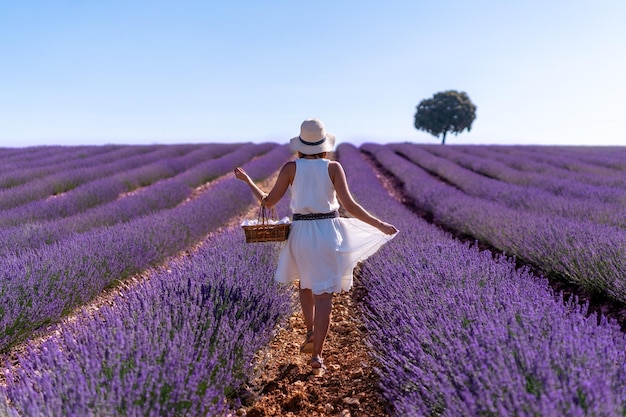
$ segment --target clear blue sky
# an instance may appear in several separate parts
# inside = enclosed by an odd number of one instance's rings
[[[302,119],[319,117],[339,140],[353,143],[403,141],[438,143],[437,139],[412,127],[416,104],[439,91],[454,89],[466,92],[477,106],[477,116],[471,132],[448,137],[446,143],[626,145],[626,133],[622,127],[626,104],[626,0],[428,1],[331,1],[49,0],[0,0],[0,146],[26,146],[47,144],[172,143],[247,141],[284,141],[298,134]]]

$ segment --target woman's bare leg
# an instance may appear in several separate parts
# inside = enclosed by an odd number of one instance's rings
[[[299,297],[303,315],[305,323],[307,329],[307,333],[312,332],[314,324],[315,306],[314,297],[311,289],[305,289],[299,288]]]
[[[330,324],[332,307],[332,293],[324,293],[320,295],[314,295],[314,305],[315,303],[314,311],[315,309],[313,328],[314,334],[312,358],[321,357],[324,342],[328,332]]]

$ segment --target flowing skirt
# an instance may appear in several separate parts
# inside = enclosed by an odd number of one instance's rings
[[[353,269],[357,264],[371,256],[385,243],[396,235],[387,235],[376,228],[354,218],[340,218],[294,221],[291,226],[288,240],[281,250],[275,277],[276,281],[286,283],[299,279],[301,288],[307,288],[312,290],[314,294],[331,293],[336,293],[349,290],[352,286],[353,280]]]

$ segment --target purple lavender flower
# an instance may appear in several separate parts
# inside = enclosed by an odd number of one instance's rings
[[[226,224],[231,217],[244,211],[254,202],[254,197],[233,176],[217,181],[195,199],[171,209],[164,210],[110,227],[103,227],[79,234],[36,250],[25,250],[18,254],[8,254],[0,259],[0,349],[5,349],[11,344],[25,337],[35,328],[56,320],[77,306],[81,305],[114,281],[123,279],[161,261],[198,242],[208,233]],[[249,171],[253,175],[275,172],[290,155],[285,145],[277,147],[262,157],[250,162]]]
[[[545,272],[579,284],[592,291],[601,291],[613,299],[620,301],[626,300],[626,282],[623,278],[623,272],[626,268],[626,230],[577,219],[573,219],[519,208],[511,208],[497,202],[472,196],[427,174],[423,169],[386,150],[385,160],[381,162],[403,182],[405,191],[419,208],[431,214],[435,222],[487,243],[505,252],[516,256]],[[417,145],[403,145],[408,147]]]
[[[368,331],[367,341],[378,364],[382,392],[392,406],[394,415],[621,415],[626,409],[626,340],[616,324],[595,316],[587,317],[586,307],[554,295],[544,279],[534,276],[524,269],[518,270],[512,260],[464,244],[416,216],[407,208],[391,199],[356,148],[343,144],[338,149],[339,159],[344,164],[352,192],[364,205],[396,225],[401,232],[396,238],[363,264],[359,284],[364,289],[363,318]],[[425,182],[429,175],[404,176],[405,184],[416,189],[441,190]],[[385,165],[399,173],[411,167],[396,160],[393,165]],[[432,204],[445,204],[438,200],[432,200]]]

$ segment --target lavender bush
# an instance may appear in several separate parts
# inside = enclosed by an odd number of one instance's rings
[[[603,174],[575,171],[567,169],[567,162],[559,161],[560,156],[556,155],[542,162],[536,159],[533,154],[524,153],[524,147],[474,146],[465,146],[461,148],[464,152],[500,162],[523,173],[539,173],[544,174],[544,177],[552,177],[596,185],[622,188],[626,190],[626,178],[622,175],[606,175],[607,171]],[[616,173],[618,171],[608,171]]]
[[[431,146],[420,146],[427,151],[456,163],[483,176],[518,185],[534,187],[546,190],[555,195],[608,203],[618,203],[622,208],[626,206],[626,198],[625,187],[620,187],[599,184],[592,181],[582,181],[579,176],[572,173],[564,177],[560,177],[549,172],[520,171],[484,154],[480,156],[472,154],[467,148]]]
[[[36,159],[22,166],[20,161],[16,167],[11,167],[1,174],[2,182],[6,184],[0,195],[2,203],[0,209],[9,208],[45,196],[51,195],[55,192],[62,192],[63,188],[72,186],[71,181],[66,178],[67,174],[71,176],[72,172],[80,173],[80,169],[100,167],[128,158],[146,155],[163,148],[159,146],[153,145],[151,146],[120,146],[111,148],[94,146],[94,151],[87,154],[80,153],[76,154],[70,151],[73,147],[57,149],[56,158],[49,154],[40,164]],[[19,196],[19,191],[8,189],[19,187],[34,195],[27,198]],[[56,183],[51,185],[48,176],[52,176]],[[11,203],[11,198],[17,198],[17,202]],[[46,164],[51,158],[52,162]]]
[[[587,191],[580,191],[585,196],[577,197],[559,196],[537,187],[511,184],[484,176],[462,167],[447,159],[433,155],[421,146],[409,145],[390,145],[392,149],[424,168],[457,187],[469,195],[498,202],[512,208],[518,208],[534,212],[585,220],[626,228],[626,197],[624,193],[612,193],[611,197],[622,201],[618,203],[610,203],[599,201],[593,198],[596,187],[589,185],[585,187]],[[365,144],[364,151],[371,148],[382,145]],[[575,183],[570,186],[564,185],[569,189],[575,188]]]
[[[5,349],[16,341],[26,336],[36,327],[54,321],[75,307],[81,305],[114,281],[138,272],[171,256],[201,240],[209,232],[223,225],[234,215],[241,212],[255,200],[248,189],[232,176],[217,182],[209,189],[196,198],[175,208],[163,211],[112,227],[100,228],[42,248],[0,258],[0,350]],[[244,165],[254,178],[266,176],[278,169],[291,155],[287,146],[277,146],[265,155]]]
[[[274,328],[292,312],[291,294],[287,287],[280,288],[272,281],[277,252],[274,245],[246,245],[240,230],[229,229],[211,239],[200,251],[160,272],[152,275],[146,283],[119,296],[91,316],[87,311],[76,321],[61,327],[56,335],[19,358],[19,366],[5,370],[9,385],[0,391],[0,395],[10,399],[12,407],[4,406],[14,415],[85,416],[211,416],[220,415],[238,403],[229,404],[227,400],[246,379],[250,371],[254,353],[269,342]]]
[[[103,153],[118,149],[124,145],[81,146],[68,146],[46,145],[43,146],[35,146],[20,148],[1,148],[0,153],[0,173],[21,168],[30,168],[36,166],[42,167],[37,161],[42,161],[46,164],[50,163],[53,164],[58,162],[71,155],[78,158],[81,154],[83,158],[95,155],[99,153]]]
[[[5,368],[8,386],[0,390],[0,410],[6,415],[57,415],[80,416],[103,415],[138,416],[179,416],[218,415],[238,406],[238,400],[231,396],[249,376],[255,352],[268,343],[275,327],[292,313],[292,287],[276,285],[272,279],[276,265],[278,244],[245,245],[239,226],[213,236],[196,252],[151,275],[146,283],[128,290],[94,313],[84,311],[79,319],[62,325],[50,339],[38,345],[30,344],[28,354],[20,356],[18,366]],[[246,166],[254,177],[265,177],[271,173],[268,162],[260,158]],[[270,152],[279,160],[288,155],[284,146]],[[280,212],[288,209],[288,200],[279,204]],[[1,401],[3,397],[10,399],[11,403]]]
[[[626,281],[622,272],[626,269],[626,231],[622,229],[530,211],[510,208],[496,202],[469,196],[461,191],[434,178],[415,165],[386,148],[375,150],[374,157],[404,183],[404,189],[418,207],[432,214],[436,221],[460,232],[474,237],[534,265],[547,274],[578,283],[591,291],[600,292],[618,301],[626,302]]]
[[[120,149],[122,145],[104,145],[102,146],[78,146],[64,147],[58,146],[32,147],[17,149],[14,155],[7,157],[0,157],[0,188],[9,188],[43,176],[53,173],[61,167],[66,170],[70,161],[75,167],[89,160],[97,162],[107,153]],[[135,151],[140,152],[142,148],[138,147]]]
[[[44,244],[50,244],[69,237],[76,232],[84,232],[96,227],[110,226],[161,210],[174,207],[189,197],[194,189],[199,186],[229,172],[233,166],[242,164],[259,154],[265,153],[274,147],[274,144],[260,144],[239,147],[233,152],[200,163],[173,177],[143,188],[133,194],[119,198],[107,204],[102,204],[78,214],[61,219],[53,219],[23,224],[11,227],[0,228],[0,253],[17,252],[26,248],[37,248]],[[205,149],[215,156],[217,151],[211,146]],[[98,187],[88,187],[97,193]],[[121,184],[116,179],[113,184]]]
[[[558,157],[565,155],[588,164],[597,165],[615,170],[626,171],[626,149],[622,146],[543,146],[531,145],[526,147],[531,150],[541,152]]]
[[[573,156],[567,152],[568,147],[562,147],[557,157],[554,152],[550,152],[550,146],[545,149],[543,147],[523,146],[516,146],[494,147],[495,150],[506,153],[513,154],[520,156],[525,155],[527,158],[532,159],[562,168],[568,171],[573,172],[590,173],[599,175],[610,176],[619,175],[621,170],[607,166],[600,165],[593,163],[586,162],[577,157]]]
[[[488,415],[509,416],[562,415],[573,416],[622,415],[626,410],[626,340],[617,326],[603,318],[587,317],[585,308],[554,296],[545,280],[534,276],[525,270],[516,270],[513,262],[458,242],[438,229],[422,221],[388,195],[354,146],[339,145],[339,159],[345,166],[351,189],[359,201],[397,226],[401,233],[363,265],[360,283],[364,288],[363,315],[373,356],[378,360],[382,391],[398,416],[429,416]]]
[[[208,145],[190,152],[184,148],[172,147],[168,153],[155,160],[149,160],[141,161],[128,169],[88,181],[60,195],[38,200],[4,211],[0,223],[5,224],[19,224],[43,219],[50,220],[60,217],[64,218],[81,212],[92,207],[114,201],[121,194],[134,191],[139,188],[148,186],[157,181],[174,176],[206,159],[214,159],[232,150],[234,146],[218,145]]]
[[[167,158],[176,157],[191,151],[195,148],[187,144],[152,148],[150,152],[142,151],[141,147],[136,148],[132,147],[125,148],[106,154],[106,159],[118,156],[109,162],[96,165],[83,163],[78,168],[66,169],[59,167],[55,174],[46,176],[5,190],[0,190],[0,210],[5,210],[33,201],[61,194],[73,189],[82,184],[127,170],[152,162]]]

